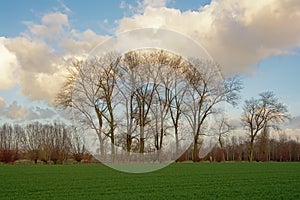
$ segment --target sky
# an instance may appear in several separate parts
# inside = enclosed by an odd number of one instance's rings
[[[187,36],[199,43],[222,68],[222,74],[226,77],[237,75],[241,75],[244,88],[241,93],[242,98],[237,108],[227,109],[232,118],[239,118],[241,114],[244,100],[255,97],[260,93],[266,91],[273,91],[280,101],[286,104],[293,119],[292,126],[288,128],[300,132],[300,94],[299,90],[300,60],[300,0],[294,0],[211,0],[132,0],[128,1],[118,0],[103,1],[91,0],[45,0],[41,3],[34,0],[21,1],[13,0],[1,0],[0,6],[0,122],[25,122],[37,120],[48,120],[59,119],[64,116],[53,107],[53,100],[62,83],[68,58],[76,57],[83,58],[97,45],[111,37],[122,32],[142,28],[162,28],[172,30]]]

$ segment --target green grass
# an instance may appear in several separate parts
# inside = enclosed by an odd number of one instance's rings
[[[0,200],[9,199],[300,199],[300,163],[192,163],[186,163],[184,164],[173,164],[159,171],[143,174],[130,174],[116,171],[105,166],[96,164],[88,165],[0,165]]]

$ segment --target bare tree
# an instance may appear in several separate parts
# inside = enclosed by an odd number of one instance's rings
[[[84,141],[82,136],[83,134],[78,132],[75,126],[69,126],[67,130],[68,134],[68,139],[69,153],[73,158],[75,160],[79,163],[83,160],[85,154],[87,154],[87,152],[86,148],[84,144]]]
[[[121,146],[127,153],[127,159],[129,159],[130,152],[132,151],[132,147],[133,141],[136,137],[135,133],[137,128],[137,123],[134,123],[135,117],[133,116],[134,110],[134,90],[136,82],[136,77],[134,71],[134,67],[138,61],[137,62],[138,56],[127,56],[130,54],[125,54],[121,67],[121,71],[120,76],[118,80],[119,84],[115,85],[118,89],[119,93],[119,97],[124,100],[120,105],[125,107],[123,111],[126,117],[120,118],[120,129],[124,129],[126,130],[121,132],[117,137],[117,146]]]
[[[54,164],[61,163],[63,163],[66,159],[68,157],[69,149],[70,148],[69,145],[68,140],[69,142],[69,136],[67,128],[63,123],[58,122],[54,122],[54,123],[49,125],[50,130],[52,130],[50,133],[50,141],[51,153],[50,160],[54,162]]]
[[[20,128],[22,127],[18,126],[13,127],[12,125],[6,123],[2,125],[2,126],[0,129],[0,161],[6,163],[12,163],[16,160],[18,159],[19,143],[19,134],[23,130],[19,129],[21,130],[16,130]],[[19,131],[20,132],[18,134],[16,131]]]
[[[57,96],[56,100],[56,104],[65,108],[73,108],[73,110],[76,114],[76,120],[79,120],[82,126],[86,127],[87,126],[97,134],[100,145],[100,152],[101,156],[104,156],[104,144],[106,138],[110,138],[112,146],[111,147],[111,152],[112,160],[114,157],[114,149],[113,145],[115,136],[114,137],[115,121],[113,111],[115,105],[113,105],[114,90],[116,81],[117,68],[119,61],[119,57],[114,53],[109,53],[101,57],[94,57],[84,62],[80,61],[74,61],[69,69],[69,74],[66,78],[65,85]]]
[[[126,83],[126,88],[120,91],[122,94],[126,101],[127,119],[127,128],[129,128],[127,132],[127,150],[129,152],[132,139],[136,138],[139,142],[139,153],[145,153],[145,141],[153,136],[147,134],[146,126],[151,129],[155,130],[153,134],[154,142],[154,148],[159,151],[163,145],[163,138],[165,130],[165,124],[169,109],[170,101],[166,95],[170,92],[168,88],[171,83],[171,79],[176,77],[172,76],[168,76],[167,71],[168,71],[166,66],[173,68],[176,63],[181,64],[177,61],[168,53],[164,51],[151,50],[153,51],[136,51],[125,53],[123,60],[123,68],[127,76],[122,75],[123,84]],[[132,136],[133,127],[139,128],[139,138],[133,135]],[[127,79],[123,80],[125,76]]]
[[[177,156],[180,138],[179,133],[182,129],[180,129],[183,123],[181,118],[182,110],[181,106],[184,100],[185,96],[184,94],[188,84],[185,74],[189,66],[187,61],[178,56],[166,51],[158,50],[147,50],[145,51],[135,51],[126,53],[123,59],[126,73],[129,73],[127,80],[130,80],[130,84],[127,83],[129,89],[125,90],[131,95],[123,95],[125,98],[128,106],[126,106],[127,113],[131,113],[131,114],[127,121],[127,125],[129,125],[128,136],[129,138],[127,148],[132,143],[132,139],[136,138],[139,143],[139,153],[145,152],[145,142],[147,142],[148,150],[155,149],[158,157],[163,150],[163,146],[171,140],[168,136],[174,130],[176,153]],[[132,118],[139,128],[139,139],[130,132],[137,127],[132,125]],[[146,127],[152,132],[150,135],[145,133],[147,132]],[[169,139],[164,140],[165,135]],[[153,144],[149,139],[153,138]],[[120,93],[124,94],[124,90]]]
[[[52,147],[51,142],[53,135],[53,126],[50,125],[52,124],[43,124],[41,130],[41,145],[40,156],[40,160],[47,164],[50,162],[52,153]]]
[[[40,152],[42,147],[42,137],[41,132],[42,126],[43,125],[38,122],[34,122],[36,123],[31,123],[26,125],[24,134],[22,135],[21,139],[21,143],[23,148],[26,152],[30,160],[32,160],[36,165],[40,156]]]
[[[224,143],[224,137],[227,137],[229,133],[233,131],[234,130],[234,126],[232,126],[229,122],[227,118],[223,117],[222,116],[219,122],[218,120],[217,128],[218,128],[217,132],[218,136],[218,142],[220,146],[221,150],[221,161],[223,161],[225,160]]]
[[[250,138],[249,161],[251,162],[253,159],[254,141],[257,135],[262,132],[266,128],[279,128],[279,123],[284,121],[289,118],[287,107],[276,98],[274,92],[265,92],[260,94],[258,99],[254,99],[246,100],[243,109],[242,122],[246,130],[248,130]]]
[[[189,102],[186,106],[185,116],[186,116],[192,129],[194,135],[193,150],[193,161],[199,161],[199,151],[198,146],[203,141],[199,136],[207,136],[205,128],[208,118],[220,113],[221,111],[219,105],[222,103],[228,103],[232,105],[236,105],[239,98],[239,92],[241,89],[241,82],[238,77],[234,77],[226,79],[222,79],[219,74],[220,72],[218,66],[214,63],[210,61],[205,61],[198,59],[190,59],[191,66],[189,67],[190,71],[185,74],[191,86],[186,94],[191,98]]]
[[[258,159],[261,161],[269,161],[270,157],[269,154],[270,150],[269,137],[269,130],[268,126],[266,126],[262,129],[261,133],[257,136],[257,141],[259,153],[260,155]]]

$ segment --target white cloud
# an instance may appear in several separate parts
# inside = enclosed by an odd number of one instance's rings
[[[0,37],[0,83],[0,90],[3,89],[9,89],[15,85],[18,81],[17,70],[18,72],[18,64],[17,59],[15,54],[11,52],[5,47],[5,43],[7,42],[7,39],[3,37]]]
[[[55,114],[57,113],[52,110],[48,108],[43,108],[36,106],[38,107],[28,108],[27,116],[26,114],[25,119],[28,120],[37,120],[50,119],[54,116],[57,115]]]
[[[51,47],[45,43],[41,41],[28,39],[23,37],[19,37],[10,39],[6,46],[12,52],[16,55],[20,68],[17,74],[19,78],[19,83],[21,87],[21,92],[33,100],[46,100],[50,103],[52,101],[55,93],[58,90],[59,86],[58,84],[62,82],[62,77],[63,69],[62,67],[64,63],[62,58],[58,53],[51,51]]]
[[[5,106],[5,102],[3,98],[1,96],[0,98],[0,111],[1,109],[1,108]]]
[[[25,106],[19,105],[18,104],[15,100],[13,103],[8,106],[5,110],[5,114],[8,118],[13,119],[19,119],[26,118],[24,117],[28,114],[28,110]]]
[[[60,39],[60,38],[64,33],[65,29],[69,27],[68,15],[58,12],[46,14],[42,17],[40,24],[36,24],[32,22],[24,22],[24,23],[28,28],[27,32],[23,33],[23,35],[31,37],[33,36],[42,39],[50,39],[55,40]]]
[[[56,55],[46,43],[42,41],[34,40],[23,37],[19,37],[11,39],[7,42],[6,47],[12,52],[14,52],[23,70],[28,71],[26,72],[48,73],[53,73],[56,69],[56,67],[52,64],[57,62],[59,59],[58,55]]]
[[[180,10],[162,7],[156,8],[150,7],[146,7],[143,13],[137,13],[131,17],[125,18],[120,21],[118,31],[120,32],[138,28],[152,27],[157,28],[165,28],[177,31],[185,34],[191,37],[204,46],[214,59],[224,67],[224,73],[229,74],[243,72],[249,72],[256,63],[270,55],[290,52],[294,48],[300,46],[300,13],[299,9],[300,5],[300,1],[296,0],[289,0],[285,1],[277,0],[270,0],[264,1],[256,0],[252,1],[244,0],[228,0],[218,1],[214,0],[211,4],[199,9],[199,11],[191,11],[181,12]]]
[[[165,7],[170,0],[135,0],[134,3],[135,4],[126,3],[126,1],[121,1],[120,6],[118,6],[122,9],[128,10],[131,14],[139,13],[140,14],[144,12],[146,8],[150,7],[153,8],[158,8]]]
[[[26,107],[28,106],[18,104],[16,100],[9,105],[7,106],[6,107],[4,103],[2,106],[0,104],[0,112],[2,116],[14,121],[34,120],[49,119],[50,119],[57,114],[56,112],[51,109],[47,108],[42,108],[37,106],[35,107]]]
[[[121,2],[119,6],[121,9],[125,9],[127,4],[126,3],[124,0],[122,1]]]
[[[145,0],[141,1],[137,1],[138,4],[141,8],[152,7],[156,8],[161,7],[165,7],[168,1],[166,0]]]
[[[89,29],[86,30],[82,32],[80,32],[73,30],[71,32],[71,37],[67,38],[65,38],[61,41],[67,55],[76,56],[88,55],[88,54],[91,50],[102,42],[109,38],[108,36],[104,36],[98,35],[93,31]]]
[[[72,10],[64,4],[63,0],[58,0],[58,2],[59,2],[62,9],[67,13],[72,13]]]
[[[0,42],[0,56],[4,57],[0,62],[3,62],[0,71],[0,88],[6,89],[18,83],[20,84],[21,92],[32,100],[44,100],[51,104],[62,84],[67,65],[66,59],[75,57],[84,58],[94,47],[107,38],[106,36],[100,36],[96,34],[91,30],[87,30],[82,32],[72,29],[66,14],[56,12],[44,15],[41,20],[41,23],[37,24],[30,22],[26,22],[28,29],[18,37],[14,38],[9,38],[5,40],[5,46]]]

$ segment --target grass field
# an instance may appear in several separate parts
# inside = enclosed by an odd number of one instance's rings
[[[96,164],[84,165],[0,165],[0,200],[9,199],[300,199],[300,163],[187,163],[183,164],[173,164],[161,170],[155,172],[144,174],[130,174],[116,171],[105,166]]]

